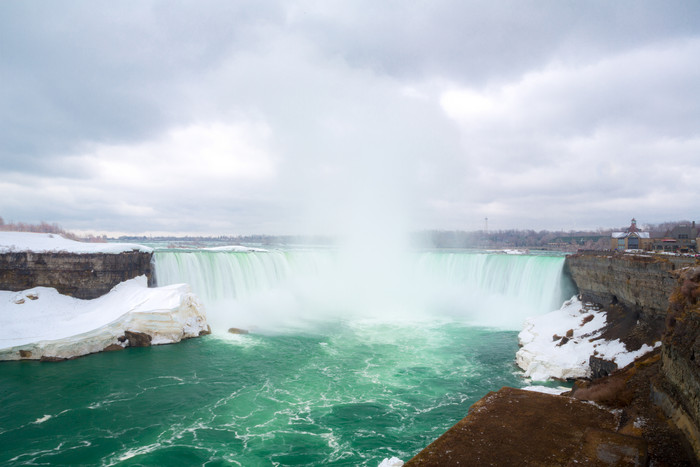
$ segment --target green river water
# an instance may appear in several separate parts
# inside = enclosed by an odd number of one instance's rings
[[[257,331],[244,336],[222,332],[177,344],[98,354],[56,364],[33,362],[3,362],[0,368],[0,465],[377,465],[385,458],[394,456],[407,460],[466,415],[469,406],[488,392],[504,386],[526,386],[514,364],[518,330],[479,324],[495,314],[514,314],[517,322],[527,299],[545,312],[568,291],[558,283],[552,289],[547,281],[561,281],[562,257],[507,257],[503,255],[436,255],[418,258],[417,265],[441,283],[463,284],[469,267],[493,276],[476,287],[494,300],[476,301],[479,307],[511,307],[507,309],[462,310],[462,301],[436,304],[434,310],[426,310],[430,302],[406,292],[423,311],[387,314],[349,313],[346,306],[332,307],[326,299],[309,302],[303,292],[308,283],[297,283],[301,270],[325,277],[325,255],[308,261],[309,255],[247,253],[158,252],[155,260],[161,284],[189,277],[189,282],[207,284],[194,274],[235,275],[229,268],[231,263],[250,262],[257,254],[262,282],[247,285],[246,293],[197,290],[215,321],[236,323],[237,312],[253,325],[255,315],[264,315],[265,307],[287,306],[289,310],[313,308],[315,320],[303,326],[270,327],[279,310],[262,317]],[[528,280],[513,288],[503,283],[524,278]],[[325,319],[317,319],[324,306],[332,308]],[[440,289],[437,293],[443,297],[455,291]],[[309,319],[308,312],[298,319],[304,324]],[[545,293],[547,306],[536,300]],[[195,272],[197,262],[203,263],[202,271]],[[536,287],[541,293],[533,295],[528,289]]]

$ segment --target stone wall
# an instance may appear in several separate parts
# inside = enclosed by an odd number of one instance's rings
[[[657,389],[657,396],[664,410],[686,434],[700,460],[700,266],[683,271],[678,281],[678,286],[671,296],[667,324],[667,330],[663,340],[662,360],[665,379]]]
[[[56,288],[60,293],[83,299],[90,299],[98,297],[108,292],[118,283],[142,275],[146,275],[151,286],[153,279],[151,261],[152,253],[130,251],[117,254],[102,253],[92,254],[17,252],[0,254],[0,290],[18,291],[40,286]]]
[[[605,308],[616,305],[638,315],[642,320],[649,321],[659,320],[663,323],[669,303],[669,297],[677,284],[677,270],[697,263],[696,259],[689,257],[654,255],[641,255],[621,254],[610,252],[602,253],[583,253],[567,256],[566,267],[578,288],[583,300],[601,305]]]
[[[683,433],[695,452],[696,458],[700,459],[700,265],[697,259],[690,257],[651,255],[629,255],[599,252],[567,256],[566,266],[578,288],[583,300],[596,303],[609,310],[608,319],[623,321],[627,317],[627,326],[621,326],[624,334],[633,336],[641,330],[649,340],[658,340],[663,334],[663,343],[661,355],[662,366],[661,375],[653,383],[652,396],[655,402]]]

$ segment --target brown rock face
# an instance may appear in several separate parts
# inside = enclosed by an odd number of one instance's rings
[[[60,293],[83,299],[91,299],[96,298],[108,292],[117,284],[140,275],[146,275],[152,285],[151,253],[132,251],[118,254],[103,254],[40,253],[22,252],[0,254],[0,290],[20,291],[39,286],[56,288]]]
[[[419,466],[488,465],[495,466],[518,465],[556,466],[569,465],[579,461],[583,465],[646,465],[647,453],[646,442],[640,438],[617,433],[618,422],[613,413],[571,398],[531,392],[505,387],[497,392],[491,392],[471,407],[467,416],[408,462],[407,467]]]
[[[125,331],[125,336],[128,341],[128,345],[131,347],[146,347],[151,346],[152,337],[148,334],[139,332]]]
[[[108,352],[124,350],[124,347],[121,346],[117,344],[111,344],[109,345],[103,349],[104,352]]]
[[[666,381],[658,389],[664,393],[658,396],[663,409],[687,435],[699,459],[700,457],[700,266],[686,270],[680,277],[677,290],[672,294],[669,310],[667,331],[664,337],[662,355],[663,371]]]
[[[591,377],[594,379],[601,378],[607,376],[611,374],[618,369],[618,365],[614,362],[607,360],[594,356],[590,356],[589,361],[589,365],[591,369],[592,373]]]
[[[604,337],[608,339],[621,338],[630,350],[637,350],[643,343],[650,344],[661,339],[664,331],[666,314],[669,304],[669,297],[676,287],[678,270],[688,266],[697,264],[697,260],[690,257],[684,257],[653,255],[645,256],[616,254],[606,253],[569,255],[566,259],[566,267],[579,290],[583,301],[597,304],[608,312],[609,329]]]
[[[669,296],[678,283],[674,271],[697,263],[694,258],[655,255],[649,256],[611,254],[581,254],[571,255],[566,258],[566,266],[578,288],[584,301],[600,304],[604,307],[619,305],[639,313],[643,317],[664,319],[669,302]]]

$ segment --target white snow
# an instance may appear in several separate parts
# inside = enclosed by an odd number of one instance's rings
[[[531,386],[527,386],[520,389],[535,392],[537,392],[554,395],[560,395],[571,390],[571,388],[561,387],[556,388],[538,385]]]
[[[392,457],[390,458],[386,458],[382,460],[378,467],[402,467],[404,464],[404,462],[396,457]]]
[[[54,288],[38,287],[20,292],[0,291],[0,360],[15,360],[21,358],[20,351],[32,353],[28,358],[37,359],[43,356],[50,357],[68,358],[100,351],[111,344],[126,345],[117,340],[127,330],[152,335],[152,344],[175,343],[185,338],[198,336],[201,331],[207,329],[206,318],[203,307],[186,284],[177,284],[164,287],[148,288],[145,275],[117,284],[108,294],[92,300],[83,300],[60,294]]]
[[[525,372],[525,376],[537,381],[586,377],[590,376],[589,358],[593,355],[608,360],[614,361],[621,368],[631,363],[634,359],[651,351],[662,343],[657,342],[654,347],[644,345],[636,351],[630,353],[619,339],[608,341],[599,338],[606,323],[606,313],[583,305],[578,298],[574,297],[564,303],[560,309],[547,314],[526,320],[524,328],[519,334],[519,342],[522,347],[516,354],[516,362]],[[563,339],[570,329],[574,334],[567,340]],[[555,334],[560,338],[554,339]]]
[[[121,243],[92,243],[80,242],[68,239],[56,234],[4,231],[0,233],[0,253],[5,253],[29,251],[37,253],[58,252],[65,252],[81,254],[90,253],[99,253],[116,254],[131,251],[153,252],[151,248],[137,244]]]

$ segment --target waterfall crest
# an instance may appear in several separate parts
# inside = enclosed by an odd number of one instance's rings
[[[155,253],[156,275],[159,285],[187,282],[203,301],[215,332],[234,327],[248,327],[264,331],[301,327],[330,320],[370,319],[389,320],[459,320],[479,325],[519,330],[525,318],[555,310],[573,291],[563,274],[564,256],[515,255],[463,252],[423,252],[387,258],[377,255],[369,258],[331,250],[283,250],[261,251],[161,250]]]

